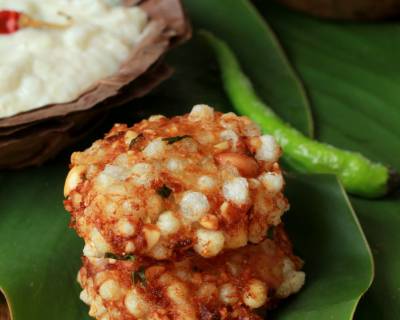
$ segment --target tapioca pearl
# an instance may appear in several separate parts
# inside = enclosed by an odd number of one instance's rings
[[[111,195],[120,196],[124,196],[128,195],[127,190],[124,184],[123,184],[119,182],[117,183],[112,184],[105,189],[107,193],[107,194]]]
[[[194,250],[202,256],[205,257],[212,257],[217,255],[221,252],[224,247],[225,240],[224,235],[222,231],[218,231],[203,229],[198,229],[196,232],[196,242],[194,246]]]
[[[247,285],[245,289],[242,297],[243,301],[246,305],[252,309],[258,308],[265,304],[267,300],[267,287],[265,283],[259,280],[255,279],[251,279]]]
[[[191,191],[186,191],[183,195],[180,201],[180,211],[184,218],[191,222],[195,222],[209,212],[210,206],[207,197],[203,193]]]
[[[259,179],[268,192],[275,193],[280,192],[282,189],[284,185],[284,180],[281,173],[269,172],[264,172],[259,178]]]
[[[229,283],[224,283],[219,289],[219,299],[224,303],[230,305],[235,304],[238,300],[238,293],[236,288],[233,284]]]
[[[95,246],[91,243],[86,243],[84,246],[83,251],[83,255],[87,257],[101,257],[101,254],[96,250]]]
[[[238,119],[237,115],[232,112],[227,113],[223,114],[222,114],[219,121],[220,125],[225,129],[236,130],[238,127]]]
[[[290,206],[287,199],[283,196],[279,197],[276,201],[276,204],[278,208],[282,211],[283,211],[283,212],[288,210]]]
[[[94,276],[94,284],[97,286],[99,286],[104,282],[110,278],[110,274],[106,271],[98,271]]]
[[[110,217],[111,216],[116,212],[117,207],[116,203],[115,203],[112,201],[107,201],[107,202],[104,207],[104,213],[108,216]]]
[[[122,202],[122,207],[121,205],[123,212],[128,213],[132,211],[133,210],[132,205],[130,202],[131,201],[126,200]]]
[[[240,177],[236,177],[238,178],[234,178],[227,182],[223,185],[223,194],[225,199],[234,203],[238,205],[242,205],[247,203],[249,200],[249,186],[246,178]]]
[[[186,138],[180,141],[179,142],[179,146],[180,148],[185,150],[188,153],[194,153],[198,152],[198,144],[196,140],[192,138]]]
[[[135,225],[130,222],[127,218],[121,218],[117,223],[116,228],[118,233],[123,236],[128,237],[129,237],[135,234],[136,229]]]
[[[125,168],[120,166],[107,164],[105,167],[105,168],[102,173],[110,177],[115,180],[123,181],[124,180],[129,176],[130,172]]]
[[[234,151],[236,151],[236,147],[239,140],[239,138],[235,131],[231,130],[225,130],[220,133],[220,138],[223,140],[228,141],[231,143],[233,152]]]
[[[192,109],[188,117],[189,121],[213,121],[214,119],[214,109],[208,106],[203,104],[198,104],[200,105],[195,105]]]
[[[129,165],[129,158],[127,154],[125,153],[118,155],[113,162],[113,165],[124,168],[127,168]]]
[[[166,148],[166,143],[159,138],[152,141],[147,145],[143,151],[143,155],[147,158],[154,159],[158,159],[162,158],[165,154]]]
[[[138,185],[149,186],[153,180],[154,178],[154,171],[153,173],[154,168],[150,164],[144,163],[138,163],[133,166],[131,170],[133,175],[133,182]]]
[[[205,175],[204,176],[200,176],[197,181],[198,188],[203,191],[209,191],[215,188],[217,183],[215,179],[209,176]]]
[[[124,302],[125,306],[130,314],[137,318],[141,318],[145,316],[149,309],[149,307],[145,299],[140,294],[137,290],[133,289],[126,295]]]
[[[260,243],[263,239],[265,239],[266,230],[268,229],[265,225],[261,226],[256,224],[257,223],[252,223],[254,224],[250,224],[249,230],[248,241],[254,244]]]
[[[240,118],[242,126],[241,127],[242,134],[248,137],[257,137],[261,135],[261,130],[258,124],[257,124],[249,119],[249,118],[242,116]]]
[[[305,279],[305,273],[301,271],[296,271],[294,262],[288,258],[284,258],[282,265],[282,273],[284,278],[283,282],[276,292],[279,297],[285,298],[291,294],[297,292],[304,285]]]
[[[165,116],[161,115],[153,115],[149,117],[148,121],[151,122],[157,122],[164,119],[168,119]]]
[[[231,233],[224,233],[225,239],[225,248],[230,249],[234,249],[242,247],[246,245],[248,241],[248,232],[246,226],[243,225],[236,230],[235,231],[231,231]]]
[[[204,131],[201,132],[195,136],[196,140],[201,144],[203,145],[207,145],[211,144],[215,141],[215,137],[213,133],[212,132]]]
[[[176,304],[179,304],[187,302],[187,298],[188,292],[186,286],[182,283],[178,281],[174,281],[174,282],[170,284],[167,288],[166,293],[169,298]]]
[[[119,299],[122,293],[118,283],[114,280],[113,279],[109,279],[102,284],[99,289],[100,296],[104,299],[114,301]]]
[[[93,317],[99,317],[103,315],[103,314],[107,312],[107,309],[106,309],[100,296],[97,296],[92,302],[90,306],[89,315]]]
[[[177,282],[173,282],[168,288],[167,286],[166,294],[170,299],[173,305],[176,312],[176,319],[197,319],[198,317],[195,311],[195,307],[192,302],[187,289],[183,283]]]
[[[115,180],[110,176],[105,174],[104,172],[100,172],[95,179],[94,184],[94,185],[97,189],[104,190],[105,190],[113,184]]]
[[[261,143],[260,144],[257,149],[256,154],[255,156],[257,160],[260,160],[268,162],[273,162],[277,161],[280,155],[280,148],[274,137],[270,135],[264,135],[259,138]]]
[[[135,244],[133,243],[135,242],[129,241],[128,241],[125,246],[125,252],[130,253],[134,252],[136,248]]]
[[[183,171],[185,168],[185,161],[182,160],[177,158],[171,158],[167,160],[166,164],[166,168],[170,171],[174,173]]]
[[[159,260],[167,259],[170,255],[171,254],[171,250],[170,249],[166,247],[166,245],[160,242],[159,242],[151,249],[150,254],[151,256],[156,259]]]
[[[79,297],[81,298],[79,299],[85,303],[85,304],[90,305],[90,304],[92,300],[90,296],[87,291],[88,290],[82,290]]]
[[[110,315],[106,314],[104,316],[103,314],[99,320],[111,320]],[[118,312],[117,314],[119,314]]]
[[[88,179],[92,179],[97,175],[99,171],[99,167],[97,165],[91,164],[89,165],[88,165],[86,173],[86,178]]]
[[[175,214],[171,211],[166,211],[161,214],[160,215],[157,222],[157,225],[160,230],[160,231],[163,236],[176,233],[179,229],[181,225],[180,221]]]

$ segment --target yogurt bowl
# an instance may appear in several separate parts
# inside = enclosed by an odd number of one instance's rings
[[[12,34],[0,36],[0,51],[2,58],[0,65],[0,168],[16,168],[40,164],[54,156],[65,147],[78,140],[100,122],[105,110],[145,94],[160,82],[169,76],[171,72],[161,61],[162,55],[172,46],[189,37],[191,31],[179,0],[153,0],[116,2],[107,0],[68,1],[64,0],[50,1],[16,1],[2,0],[0,7],[23,12],[38,19],[58,23],[69,23],[66,28],[54,30],[27,28]],[[10,46],[16,50],[9,50]]]

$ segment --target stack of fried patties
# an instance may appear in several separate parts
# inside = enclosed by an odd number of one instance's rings
[[[189,114],[172,118],[156,115],[131,127],[118,124],[101,140],[96,141],[87,151],[73,153],[71,168],[65,183],[65,206],[72,216],[71,225],[85,241],[83,264],[77,278],[83,289],[80,298],[90,306],[89,314],[96,319],[259,319],[258,309],[268,309],[303,286],[305,275],[300,270],[302,263],[292,252],[292,248],[281,223],[281,216],[288,208],[288,202],[282,193],[284,182],[278,162],[282,150],[271,135],[261,135],[259,128],[246,117],[239,117],[232,113],[222,114],[205,105],[196,105]]]

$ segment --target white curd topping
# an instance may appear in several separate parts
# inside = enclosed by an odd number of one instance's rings
[[[26,28],[9,35],[0,35],[0,118],[9,117],[21,112],[32,110],[49,104],[69,102],[77,98],[98,80],[114,74],[128,57],[132,49],[144,34],[147,21],[147,14],[141,9],[137,7],[125,7],[118,5],[118,1],[92,0],[0,0],[0,8],[20,11],[36,19],[62,24],[70,23],[69,27],[61,30],[39,29]]]

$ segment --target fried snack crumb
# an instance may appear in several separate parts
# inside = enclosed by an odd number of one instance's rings
[[[84,256],[102,258],[108,252],[122,256],[132,254],[145,256],[160,260],[169,259],[175,260],[191,250],[206,258],[214,257],[229,249],[236,249],[251,243],[259,243],[264,240],[269,228],[280,224],[282,215],[288,208],[288,203],[283,194],[284,182],[278,161],[282,151],[272,136],[262,136],[257,126],[246,117],[239,117],[232,113],[222,114],[205,105],[196,105],[188,115],[173,117],[153,116],[130,127],[117,123],[104,139],[96,141],[88,150],[73,153],[69,172],[65,184],[65,207],[71,214],[71,225],[85,241]]]

